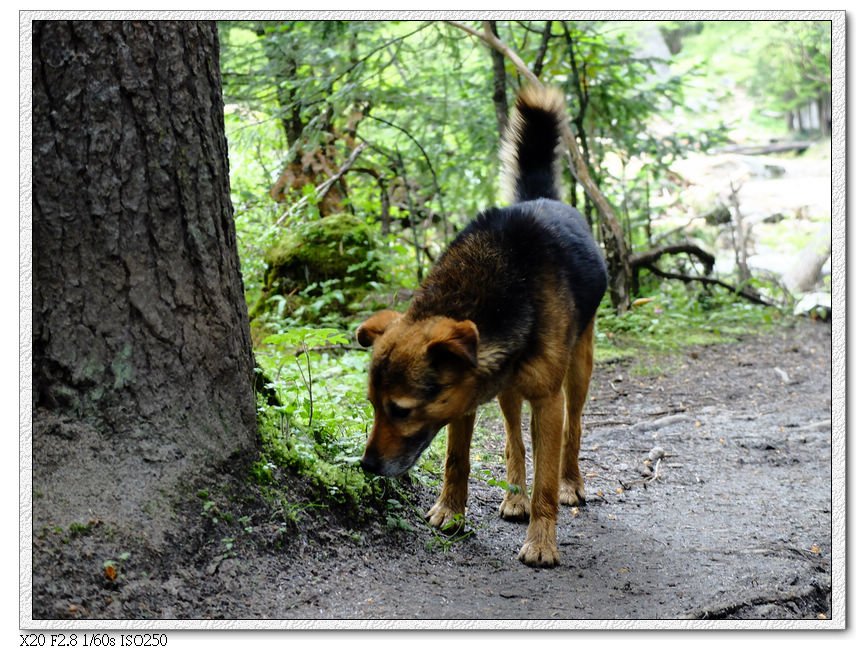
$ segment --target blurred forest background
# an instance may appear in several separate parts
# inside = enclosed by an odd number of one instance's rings
[[[323,495],[360,505],[381,480],[364,476],[357,466],[372,414],[365,398],[367,353],[354,344],[352,331],[374,309],[406,307],[414,288],[449,241],[480,210],[499,202],[498,142],[518,86],[527,82],[520,62],[542,81],[565,91],[575,140],[594,184],[612,208],[612,220],[577,176],[573,159],[562,172],[566,199],[585,214],[622,282],[603,303],[597,329],[597,358],[602,362],[639,353],[715,342],[783,324],[794,313],[829,318],[830,134],[830,22],[612,22],[504,21],[484,23],[331,21],[325,22],[221,22],[221,61],[237,235],[258,374],[259,414],[265,449],[253,472],[262,485],[272,485],[286,469],[306,476]],[[442,436],[412,472],[423,481],[438,473],[444,447]],[[508,46],[509,56],[484,44],[484,36]],[[304,506],[286,504],[288,518]]]

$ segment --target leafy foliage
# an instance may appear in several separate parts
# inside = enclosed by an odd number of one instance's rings
[[[428,267],[458,230],[479,210],[498,202],[497,125],[490,54],[483,45],[443,22],[263,22],[222,23],[222,62],[237,231],[248,303],[257,319],[255,353],[271,400],[259,405],[263,454],[252,470],[255,481],[272,488],[278,502],[280,474],[288,471],[304,476],[317,493],[309,505],[341,502],[359,512],[376,497],[395,528],[410,527],[398,482],[365,475],[358,467],[372,415],[366,399],[367,352],[356,348],[351,333],[367,313],[384,307],[400,309]],[[496,24],[500,37],[532,64],[542,80],[565,90],[573,128],[597,184],[618,208],[630,245],[635,250],[656,244],[660,218],[678,200],[682,187],[669,165],[691,152],[708,149],[727,138],[727,123],[696,90],[718,82],[733,26],[690,23],[667,24],[680,32],[682,53],[677,63],[664,52],[644,48],[653,25],[560,21],[507,21]],[[720,340],[778,322],[778,313],[741,303],[725,293],[674,282],[648,279],[640,284],[641,295],[652,300],[618,317],[605,301],[598,318],[598,358],[625,356],[638,345],[659,350]],[[761,92],[764,110],[786,110],[785,87],[801,98],[823,90],[827,40],[824,23],[774,24],[757,38],[758,28],[738,25],[752,42],[735,44],[755,52],[751,67],[732,80],[730,91],[744,87]],[[315,253],[303,234],[321,230],[335,215],[359,225],[369,239],[352,243],[337,235],[315,244],[336,255],[343,265],[330,273],[274,288],[268,275],[300,240],[305,256]],[[439,473],[444,443],[441,435],[409,476],[417,482]],[[592,206],[572,181],[568,198],[592,217]],[[509,104],[519,83],[515,68],[505,62]],[[285,502],[282,508],[287,521],[302,515],[307,505]],[[693,234],[711,244],[717,231]],[[771,56],[783,42],[785,56]],[[808,65],[797,65],[795,56],[807,58]]]
[[[256,355],[269,388],[275,391],[279,404],[275,406],[262,401],[259,406],[259,423],[263,444],[261,459],[252,467],[253,478],[261,485],[277,485],[276,477],[286,470],[304,477],[309,483],[317,499],[342,505],[357,517],[364,517],[370,504],[391,511],[395,508],[388,500],[401,499],[404,491],[396,480],[366,475],[359,466],[372,416],[371,407],[366,398],[366,368],[369,352],[351,347],[348,334],[343,330],[332,328],[292,327],[264,339]],[[424,462],[410,473],[411,480],[426,482],[420,473],[436,471],[425,463],[437,464],[442,460],[443,448],[440,439]],[[299,506],[286,503],[284,508]],[[277,488],[273,496],[280,498]]]
[[[749,116],[749,122],[741,125],[751,137],[768,131],[771,136],[787,136],[791,126],[786,118],[790,113],[822,99],[827,103],[831,88],[831,52],[830,23],[826,21],[700,21],[675,24],[674,28],[682,30],[681,52],[674,61],[673,70],[690,76],[690,101],[699,102],[707,108],[705,115],[716,121],[718,113],[729,115],[729,122],[737,119],[742,98],[746,93],[755,101],[754,110]],[[690,75],[694,71],[700,72],[699,76]]]
[[[830,21],[791,21],[770,23],[756,43],[756,57],[761,63],[756,70],[749,89],[756,96],[765,101],[768,109],[782,112],[786,112],[798,109],[829,94],[831,89],[831,58]]]

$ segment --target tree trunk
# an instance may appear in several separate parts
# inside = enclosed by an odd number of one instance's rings
[[[543,67],[544,61],[552,33],[552,21],[546,21],[541,40],[532,70],[537,77],[540,77]]]
[[[254,31],[262,43],[262,48],[273,72],[273,84],[276,89],[280,120],[286,140],[286,145],[288,149],[292,148],[302,135],[304,126],[301,116],[301,108],[297,101],[297,89],[292,85],[286,85],[286,81],[290,84],[294,80],[297,69],[297,62],[290,52],[284,52],[273,34],[269,33],[267,27],[273,23],[261,22]],[[281,26],[289,34],[293,24],[289,22]],[[295,151],[290,163],[300,158],[301,151]]]
[[[497,120],[500,139],[504,137],[504,134],[508,124],[508,113],[509,107],[507,97],[507,92],[506,75],[504,57],[499,51],[491,48],[490,51],[493,64],[493,94],[492,98],[495,106]],[[498,39],[497,29],[495,21],[487,21],[484,26]]]
[[[577,98],[579,107],[574,123],[576,129],[578,142],[588,170],[593,180],[598,183],[597,174],[593,171],[593,166],[587,133],[585,129],[585,121],[589,104],[589,87],[586,72],[587,65],[584,60],[582,70],[576,61],[575,48],[566,20],[561,22],[568,49],[568,56],[571,69],[571,81],[574,92]],[[590,226],[594,225],[593,204],[589,195],[588,190],[584,190],[584,215]]]
[[[251,344],[230,197],[216,25],[192,22],[48,22],[33,23],[33,440],[34,526],[97,518],[133,529],[145,521],[148,537],[158,541],[181,478],[192,481],[204,470],[256,445]]]
[[[821,134],[826,137],[831,136],[831,96],[827,94],[822,94],[819,101],[820,115],[820,124]]]
[[[798,253],[786,272],[782,275],[782,282],[789,291],[797,296],[809,291],[814,290],[821,278],[822,269],[831,254],[831,229],[825,225],[812,239],[806,247]]]

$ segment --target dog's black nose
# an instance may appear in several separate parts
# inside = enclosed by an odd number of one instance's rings
[[[381,474],[381,465],[379,459],[375,457],[371,457],[367,454],[364,454],[360,461],[360,466],[366,471],[375,474]]]

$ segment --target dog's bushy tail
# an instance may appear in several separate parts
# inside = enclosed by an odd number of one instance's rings
[[[547,87],[534,86],[521,89],[501,146],[500,155],[504,170],[503,183],[508,199],[514,202],[525,201],[538,198],[561,199],[559,183],[559,161],[561,153],[562,130],[566,128],[568,119],[563,95],[559,90]]]

